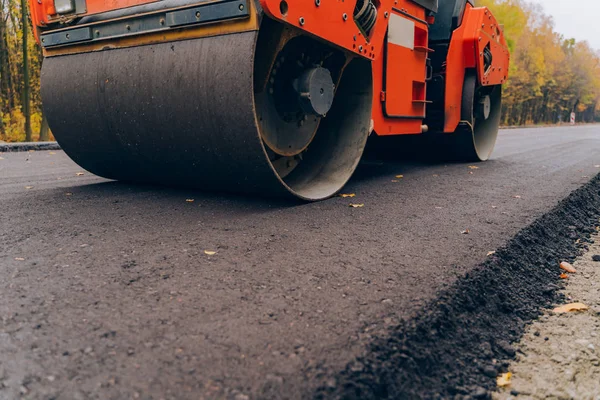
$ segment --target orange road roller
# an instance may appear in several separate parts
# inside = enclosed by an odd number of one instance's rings
[[[54,135],[66,153],[82,167],[95,174],[117,180],[185,186],[207,190],[285,196],[314,202],[334,195],[346,184],[358,165],[369,136],[437,135],[445,141],[444,150],[465,161],[488,160],[496,141],[500,119],[502,86],[508,77],[509,53],[501,25],[486,7],[478,7],[470,0],[29,0],[36,37],[44,52],[41,85],[44,111]]]

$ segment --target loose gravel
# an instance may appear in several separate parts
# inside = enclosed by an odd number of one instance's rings
[[[508,367],[513,376],[510,385],[501,389],[493,396],[495,400],[526,399],[600,399],[600,262],[594,260],[600,260],[600,236],[595,236],[595,242],[587,253],[578,259],[574,265],[577,271],[566,280],[567,286],[562,292],[567,303],[580,302],[590,307],[587,311],[562,314],[557,314],[550,310],[530,326],[517,348],[517,359]]]

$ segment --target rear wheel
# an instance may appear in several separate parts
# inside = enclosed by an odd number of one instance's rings
[[[458,161],[487,161],[490,157],[496,144],[501,116],[502,89],[501,85],[485,87],[478,85],[477,78],[475,71],[468,71],[465,77],[463,92],[461,114],[461,121],[456,131],[448,137],[450,156]]]

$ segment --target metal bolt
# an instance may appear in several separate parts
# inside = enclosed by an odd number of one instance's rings
[[[315,4],[318,8],[320,5],[320,0],[315,0]]]
[[[299,19],[299,23],[302,27],[305,23],[305,19],[302,17],[300,17]]]
[[[239,5],[239,10],[242,11],[244,10],[244,5],[242,4]]]
[[[389,15],[387,11],[384,13],[384,17],[387,18],[388,18]]]
[[[101,31],[97,30],[96,29],[95,34],[98,38],[100,36],[100,32]]]
[[[201,15],[199,11],[198,11],[195,13],[196,19],[200,19]]]
[[[130,25],[126,25],[126,30],[128,31],[132,30],[131,29]]]
[[[160,18],[159,21],[160,25],[164,25],[165,23],[165,22],[164,18]]]
[[[348,17],[346,13],[345,12],[342,16],[343,20],[346,21]]]
[[[359,47],[359,52],[362,52],[363,51],[363,47],[361,44]]]
[[[68,40],[70,37],[70,36],[67,32],[66,37]]]

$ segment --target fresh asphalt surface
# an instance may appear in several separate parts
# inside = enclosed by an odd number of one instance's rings
[[[65,399],[111,398],[188,399],[223,397],[242,399],[268,393],[281,398],[309,397],[323,370],[337,371],[362,352],[373,336],[382,335],[399,320],[413,318],[428,301],[485,259],[487,255],[600,171],[600,126],[503,130],[493,160],[474,169],[469,164],[365,163],[343,192],[356,194],[356,198],[337,198],[314,204],[299,204],[112,182],[82,172],[63,152],[0,153],[0,398]],[[349,208],[349,203],[365,204],[363,208]]]

